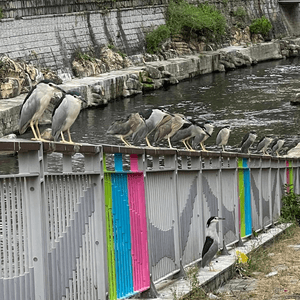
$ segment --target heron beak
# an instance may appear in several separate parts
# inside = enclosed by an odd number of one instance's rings
[[[218,216],[218,220],[225,220],[225,218],[219,217]]]
[[[52,87],[65,94],[68,93],[66,91],[58,86],[53,84]]]

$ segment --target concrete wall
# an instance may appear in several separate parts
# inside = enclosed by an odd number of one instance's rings
[[[14,59],[22,59],[35,65],[57,70],[61,73],[71,73],[71,60],[77,51],[85,52],[92,49],[97,53],[102,46],[109,44],[113,44],[123,52],[130,56],[144,52],[144,34],[153,27],[165,23],[164,13],[169,0],[106,0],[16,0],[12,1],[0,0],[0,5],[5,16],[0,22],[0,56],[5,54]],[[271,37],[285,37],[300,32],[299,17],[299,4],[279,5],[277,0],[210,0],[209,3],[214,5],[223,12],[231,26],[241,21],[234,13],[238,8],[242,8],[247,12],[247,16],[242,21],[249,24],[253,19],[266,15],[271,20],[273,27]],[[208,0],[188,0],[192,3],[204,3]]]

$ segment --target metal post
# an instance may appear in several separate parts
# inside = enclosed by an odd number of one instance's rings
[[[39,151],[31,151],[19,153],[19,167],[20,173],[25,174],[25,173],[33,175],[26,178],[26,183],[27,191],[25,191],[26,195],[24,201],[27,201],[28,213],[27,220],[28,226],[30,254],[29,260],[30,268],[33,267],[34,273],[34,283],[35,299],[45,300],[50,299],[49,294],[48,267],[47,244],[47,236],[46,232],[47,228],[47,216],[46,203],[44,195],[43,154],[41,146]]]

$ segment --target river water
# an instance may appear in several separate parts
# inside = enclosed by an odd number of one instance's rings
[[[182,82],[175,86],[171,86],[166,90],[156,90],[152,92],[114,101],[103,108],[95,108],[83,110],[71,128],[72,139],[76,142],[81,143],[122,145],[121,141],[114,137],[106,135],[106,131],[112,122],[133,112],[141,111],[153,107],[160,107],[174,113],[178,112],[191,117],[199,121],[206,119],[212,121],[215,127],[214,134],[206,141],[207,149],[218,150],[215,145],[217,130],[225,125],[230,125],[232,130],[226,150],[236,151],[244,135],[251,130],[255,130],[258,134],[257,142],[262,136],[271,134],[277,137],[282,137],[286,139],[284,153],[300,141],[299,123],[300,119],[300,106],[290,106],[290,100],[294,97],[295,93],[300,92],[300,58],[264,62],[251,67],[239,69],[225,73],[215,73],[204,75]],[[0,158],[1,167],[6,162],[10,168],[16,164],[13,158]],[[22,137],[29,138],[33,135],[29,129]],[[143,140],[139,146],[146,146]],[[183,148],[182,144],[174,146]],[[160,146],[168,146],[165,142]]]
[[[178,112],[191,117],[198,121],[205,119],[212,121],[215,127],[214,133],[206,142],[207,147],[215,150],[215,140],[218,129],[226,125],[231,125],[232,130],[228,144],[228,150],[233,149],[241,142],[243,135],[254,129],[258,134],[257,142],[263,136],[269,134],[286,138],[286,150],[295,145],[300,141],[299,123],[300,119],[300,107],[290,105],[290,101],[297,91],[300,92],[300,58],[273,61],[261,63],[252,67],[239,69],[225,73],[214,73],[200,76],[171,87],[167,90],[156,90],[150,93],[112,102],[106,108],[98,108],[82,111],[72,129],[72,135],[77,142],[115,144],[122,145],[121,141],[114,137],[105,134],[112,121],[133,112],[141,111],[147,108],[159,106],[171,112]],[[160,145],[167,147],[167,142]],[[140,145],[145,146],[144,140]]]

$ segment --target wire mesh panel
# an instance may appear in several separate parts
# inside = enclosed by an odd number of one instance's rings
[[[34,299],[34,285],[33,281],[34,271],[29,259],[30,255],[29,239],[30,235],[29,215],[26,191],[26,178],[20,177],[12,178],[0,178],[0,257],[1,261],[0,268],[0,299],[21,299],[21,297],[27,297],[24,299]]]
[[[45,178],[46,195],[48,200],[49,238],[48,258],[50,267],[49,270],[50,294],[52,299],[60,299],[64,297],[71,299],[84,299],[87,295],[92,296],[97,300],[97,286],[92,265],[96,263],[92,245],[94,237],[92,233],[93,229],[92,215],[94,211],[94,194],[90,182],[90,177],[86,175],[50,175]]]
[[[263,228],[272,224],[271,207],[271,189],[270,185],[271,181],[270,175],[271,177],[270,169],[268,163],[264,162],[262,162],[261,177],[261,193],[262,197],[261,201],[262,209],[262,222]]]
[[[201,235],[203,231],[202,226],[201,217],[202,219],[202,213],[200,197],[198,185],[199,179],[199,173],[190,171],[190,172],[183,171],[178,173],[177,188],[178,196],[179,214],[180,234],[182,262],[184,266],[188,264],[201,258],[200,254],[203,245]]]

